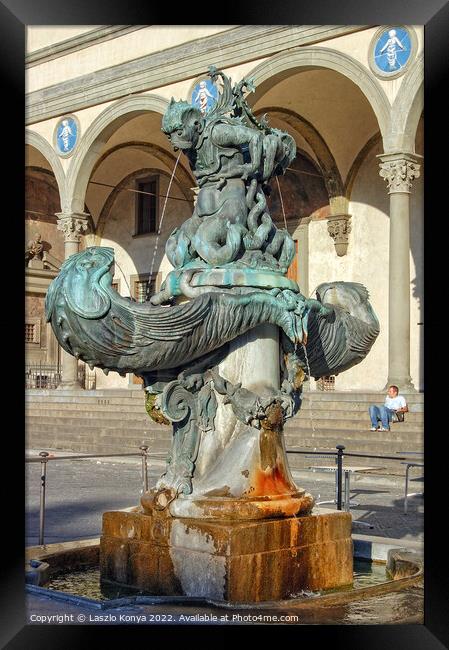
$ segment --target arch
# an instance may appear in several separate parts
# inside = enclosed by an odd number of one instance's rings
[[[401,85],[397,96],[392,107],[391,124],[390,131],[385,146],[385,153],[402,151],[414,153],[415,149],[415,139],[419,121],[424,107],[424,70],[423,53],[417,58],[406,75]]]
[[[310,122],[293,111],[282,107],[265,107],[255,111],[255,116],[266,113],[288,124],[302,136],[310,146],[316,155],[329,197],[342,196],[344,192],[341,176],[335,160],[327,144],[316,128]]]
[[[134,117],[149,112],[164,113],[168,105],[168,101],[162,97],[153,95],[138,95],[119,100],[106,108],[92,123],[86,131],[80,142],[76,152],[71,160],[67,175],[67,185],[66,202],[62,211],[79,212],[83,208],[88,182],[95,164],[101,154],[101,149],[114,132],[123,124]]]
[[[55,185],[57,190],[57,182],[53,172],[47,168],[41,167],[37,165],[26,165],[25,170],[26,173],[39,173],[50,178],[42,181],[46,183],[52,186],[53,189],[55,189],[54,185],[51,185],[52,181]]]
[[[56,179],[52,171],[42,167],[33,165],[26,165],[25,172],[26,176],[28,174],[31,179],[39,181],[41,183],[57,193],[60,202],[60,196]],[[52,217],[54,222],[57,223],[57,218],[56,213],[52,214],[47,214],[48,217]],[[34,176],[35,173],[42,175],[44,178]],[[33,211],[30,211],[25,208],[25,212],[31,213]],[[60,212],[60,206],[58,210]]]
[[[33,147],[40,152],[49,164],[57,183],[57,187],[59,192],[60,202],[62,207],[64,201],[66,185],[66,177],[60,160],[53,148],[45,138],[39,134],[29,129],[26,129],[25,134],[25,143]]]
[[[96,162],[92,170],[91,177],[95,172],[101,163],[118,150],[125,148],[132,148],[142,150],[153,156],[168,167],[174,168],[176,161],[175,155],[158,145],[144,141],[127,141],[113,146],[102,154]],[[179,160],[175,177],[185,197],[193,203],[193,198],[191,190],[192,183],[196,186],[196,181]]]
[[[368,140],[356,156],[347,175],[344,192],[347,199],[350,202],[352,191],[356,177],[364,161],[372,149],[378,144],[381,139],[381,135],[378,131]]]
[[[156,174],[165,176],[170,179],[170,174],[164,170],[157,168],[140,168],[126,175],[116,186],[111,192],[105,201],[98,220],[95,233],[98,241],[102,238],[107,219],[114,203],[119,193],[133,180],[142,176],[143,172],[150,174]],[[193,199],[189,199],[186,195],[184,190],[178,182],[179,187],[186,198],[193,206]]]
[[[324,181],[323,171],[321,166],[313,156],[303,148],[297,145],[297,156],[299,155],[306,159],[313,166],[317,173],[317,175],[320,175]],[[286,171],[291,170],[288,167]]]
[[[384,139],[388,134],[389,130],[391,106],[386,94],[374,76],[359,62],[346,54],[329,48],[315,47],[302,47],[277,54],[255,67],[247,76],[253,78],[257,88],[256,99],[252,99],[252,104],[262,97],[273,84],[274,79],[276,83],[287,78],[300,69],[325,68],[340,73],[358,86],[369,102],[378,122],[380,131]],[[247,98],[251,102],[251,95]]]

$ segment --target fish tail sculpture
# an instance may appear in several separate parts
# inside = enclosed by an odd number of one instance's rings
[[[132,372],[137,374],[184,365],[211,352],[260,324],[271,323],[280,326],[293,345],[302,343],[307,335],[307,319],[311,308],[304,297],[289,290],[253,290],[247,293],[235,293],[224,290],[201,294],[189,302],[168,306],[153,306],[149,302],[140,304],[121,296],[112,289],[112,277],[109,272],[114,262],[113,249],[102,247],[91,247],[72,256],[62,265],[60,273],[51,285],[46,297],[46,318],[51,324],[59,343],[66,351],[89,364],[97,367],[122,373]]]
[[[360,283],[336,281],[321,284],[316,288],[317,308],[310,310],[307,326],[308,332],[307,346],[296,346],[295,354],[301,366],[316,379],[325,376],[338,374],[361,362],[369,352],[380,331],[379,322],[370,303],[367,289]],[[293,344],[284,336],[282,345],[293,354]],[[308,301],[309,306],[313,301]]]
[[[46,318],[51,324],[59,343],[67,352],[93,366],[122,373],[132,372],[137,374],[183,366],[210,353],[249,330],[263,323],[275,324],[282,329],[284,350],[295,354],[301,366],[307,371],[307,360],[313,377],[341,372],[360,362],[367,355],[379,332],[379,323],[369,302],[367,290],[361,284],[340,282],[321,284],[317,290],[317,300],[309,300],[289,290],[252,290],[245,293],[236,293],[224,290],[201,294],[179,305],[153,306],[149,302],[141,304],[120,296],[112,287],[111,269],[114,259],[113,248],[91,247],[72,256],[62,265],[60,273],[50,286],[46,299]],[[303,351],[306,344],[308,360]]]

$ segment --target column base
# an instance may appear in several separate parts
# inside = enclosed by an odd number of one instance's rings
[[[384,390],[388,390],[389,386],[394,385],[398,386],[400,395],[402,393],[414,393],[418,392],[411,381],[411,377],[403,378],[396,378],[392,377],[394,378],[389,378],[385,387]]]
[[[62,381],[57,387],[57,390],[79,390],[83,389],[83,387],[80,382],[77,381],[71,382],[70,381],[66,382]]]
[[[217,522],[171,517],[166,510],[149,515],[141,511],[104,513],[100,552],[101,583],[106,587],[111,584],[126,586],[151,595],[180,595],[202,597],[225,602],[256,602],[291,598],[303,590],[317,591],[353,584],[353,548],[351,534],[352,517],[349,513],[319,509],[319,513],[298,517],[240,522],[224,521]]]

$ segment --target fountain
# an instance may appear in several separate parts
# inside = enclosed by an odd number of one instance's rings
[[[289,470],[283,436],[283,423],[300,409],[302,383],[306,373],[315,377],[340,373],[363,360],[379,333],[379,325],[362,284],[337,281],[318,286],[315,300],[302,295],[296,282],[285,276],[296,250],[288,230],[275,227],[265,201],[271,179],[283,174],[297,152],[292,136],[254,117],[244,95],[255,88],[246,78],[233,86],[227,75],[211,66],[208,73],[214,83],[221,77],[223,87],[214,107],[206,114],[186,102],[172,99],[162,119],[162,129],[176,150],[186,154],[199,188],[194,214],[167,238],[166,254],[173,267],[158,292],[142,305],[120,296],[111,287],[114,254],[111,248],[91,247],[66,259],[46,296],[46,315],[62,348],[72,355],[107,372],[134,373],[143,379],[148,413],[156,421],[173,427],[173,439],[165,470],[154,488],[143,494],[140,506],[131,512],[104,512],[100,552],[101,582],[161,595],[202,597],[232,603],[280,600],[303,590],[324,590],[352,584],[353,562],[350,513],[313,511],[314,497],[295,485]]]

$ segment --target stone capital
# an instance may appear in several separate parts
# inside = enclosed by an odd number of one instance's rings
[[[351,223],[350,225],[351,215],[347,214],[336,214],[328,218],[328,232],[330,236],[334,241],[335,248],[338,256],[343,256],[347,253],[347,249],[349,241],[349,234],[351,231]]]
[[[380,159],[380,176],[386,180],[388,185],[389,194],[396,193],[410,193],[412,185],[412,181],[420,176],[420,166],[419,162],[423,157],[416,154],[402,153],[394,153],[390,154],[382,154],[377,157]]]
[[[56,213],[57,218],[58,216],[57,228],[63,232],[65,242],[73,242],[80,243],[81,235],[86,234],[90,226],[90,215],[86,213]]]

